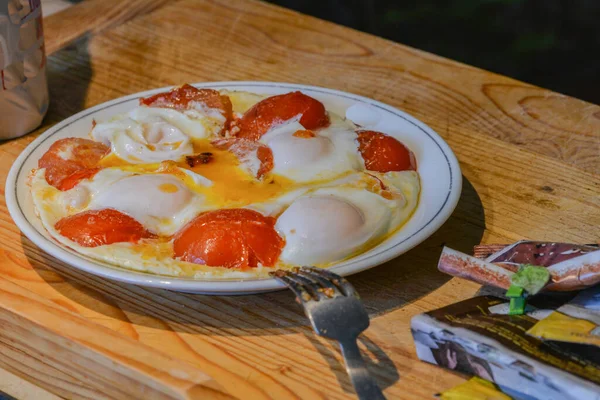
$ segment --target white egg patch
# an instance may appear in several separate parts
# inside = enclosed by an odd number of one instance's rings
[[[409,219],[416,207],[420,190],[417,172],[412,171],[386,173],[376,177],[365,173],[354,174],[331,183],[328,187],[322,187],[297,197],[279,217],[275,227],[287,241],[281,256],[281,260],[291,265],[315,265],[322,266],[348,257],[383,239]],[[377,188],[379,192],[374,192],[366,188]],[[379,187],[381,181],[385,189]]]
[[[270,148],[273,154],[273,160],[274,166],[272,172],[298,182],[321,181],[334,178],[346,173],[361,170],[362,162],[357,150],[356,136],[355,132],[340,124],[333,124],[329,127],[310,132],[306,132],[304,127],[295,119],[281,124],[270,129],[260,140]]]
[[[280,259],[287,263],[301,265],[321,265],[345,258],[361,248],[387,230],[391,212],[378,195],[362,190],[339,188],[317,190],[310,195],[298,198],[277,220],[276,229],[285,237],[286,243]]]
[[[346,110],[346,118],[362,128],[371,128],[377,124],[381,120],[381,116],[378,110],[373,107],[373,106],[362,103],[355,103]]]
[[[97,193],[89,204],[89,209],[99,209],[112,208],[129,215],[138,221],[151,232],[162,235],[172,235],[184,221],[189,221],[195,214],[197,207],[191,206],[193,201],[197,195],[192,192],[175,177],[165,174],[152,174],[150,175],[134,175],[115,182]]]
[[[93,139],[111,147],[111,153],[132,164],[153,163],[168,160],[178,161],[187,155],[193,154],[192,139],[200,139],[207,138],[217,135],[223,127],[226,118],[217,110],[206,108],[202,103],[192,103],[192,109],[181,111],[167,108],[149,107],[140,106],[127,113],[108,122],[98,123],[92,130],[91,135]]]

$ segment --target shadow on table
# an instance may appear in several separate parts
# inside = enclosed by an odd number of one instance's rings
[[[205,332],[208,327],[212,335],[270,335],[291,333],[298,328],[310,331],[310,327],[300,307],[295,303],[293,294],[286,290],[255,295],[229,296],[208,296],[180,293],[159,289],[146,288],[111,281],[74,269],[46,254],[40,255],[29,250],[33,245],[23,236],[25,253],[38,274],[50,264],[66,279],[61,282],[48,281],[47,283],[68,298],[91,310],[128,322],[156,327],[164,327],[165,322],[174,330]],[[470,183],[464,178],[461,198],[454,213],[442,228],[416,248],[401,256],[376,268],[349,277],[349,281],[356,287],[371,317],[385,314],[425,296],[448,281],[450,277],[437,271],[437,261],[443,245],[447,245],[460,251],[470,252],[475,244],[479,244],[484,228],[484,214],[478,195]]]
[[[365,335],[361,335],[358,340],[363,345],[366,350],[362,350],[364,360],[370,373],[376,380],[380,388],[384,389],[392,385],[399,380],[400,376],[394,363],[379,346]],[[305,336],[320,354],[327,363],[344,391],[349,393],[353,393],[354,389],[347,373],[339,352],[339,348],[336,342],[331,340],[324,342],[318,338],[314,332],[305,333]]]
[[[230,296],[208,296],[179,293],[158,289],[151,289],[110,281],[75,269],[40,251],[26,238],[22,237],[25,253],[34,269],[43,280],[51,264],[65,280],[47,279],[46,283],[62,295],[88,310],[85,315],[96,313],[110,317],[106,321],[119,320],[123,322],[155,329],[195,334],[234,336],[265,336],[303,333],[329,364],[343,387],[349,391],[351,387],[343,366],[334,355],[314,334],[301,308],[297,305],[291,292],[286,290],[256,295]],[[485,226],[484,212],[478,195],[468,180],[464,179],[462,195],[456,210],[443,227],[415,249],[381,266],[349,277],[349,281],[357,288],[371,317],[385,314],[415,301],[443,285],[450,277],[437,271],[437,261],[444,245],[469,253],[474,245],[480,242]],[[369,339],[366,334],[360,339],[375,360],[369,363],[369,367],[378,379],[381,386],[386,387],[398,380],[399,376],[394,364],[380,347]],[[105,318],[97,318],[101,324]]]
[[[90,60],[89,47],[89,36],[84,36],[65,47],[53,53],[47,60],[47,73],[50,103],[48,112],[43,124],[50,123],[56,123],[65,119],[84,109],[85,102],[93,72]]]

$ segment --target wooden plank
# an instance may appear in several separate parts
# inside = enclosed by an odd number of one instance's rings
[[[86,0],[50,16],[44,19],[44,31],[46,54],[50,55],[86,34],[97,34],[106,29],[123,24],[133,18],[153,11],[174,0]]]
[[[26,374],[31,363],[36,359],[38,364],[43,364],[45,368],[32,374],[31,378],[43,387],[67,397],[112,398],[126,399],[144,394],[150,398],[179,399],[207,398],[231,398],[223,389],[204,373],[115,332],[101,327],[52,302],[41,296],[10,282],[3,277],[0,281],[0,296],[2,300],[0,311],[0,347],[11,362],[3,361],[4,367],[20,374]],[[3,266],[12,265],[15,259],[0,251],[0,259]],[[61,380],[69,384],[74,379],[82,388],[76,391],[74,386],[62,385]]]
[[[80,110],[120,96],[147,89],[186,82],[229,80],[268,80],[311,84],[345,90],[377,99],[411,113],[437,130],[457,153],[465,179],[462,198],[453,216],[436,234],[414,250],[382,266],[351,277],[374,319],[361,344],[372,361],[370,367],[389,398],[422,399],[462,381],[461,377],[416,360],[408,323],[413,315],[475,295],[480,287],[439,273],[435,265],[443,244],[467,252],[477,243],[504,243],[524,238],[588,243],[597,240],[600,177],[599,142],[600,107],[274,6],[254,1],[178,0],[143,15],[131,15],[79,39],[48,57],[48,72],[52,104],[43,126],[33,135],[0,144],[0,184],[3,189],[7,172],[17,155],[40,131]],[[107,281],[77,271],[47,256],[21,235],[8,216],[3,198],[0,202],[1,279],[54,310],[86,322],[86,326],[136,348],[206,374],[235,397],[247,399],[278,399],[353,398],[353,393],[335,344],[316,337],[289,292],[237,297],[205,297],[152,290]],[[59,394],[65,389],[72,397],[95,397],[99,379],[71,373],[60,376],[58,368],[11,348],[11,356],[0,355],[1,365],[9,368],[14,357],[22,375]],[[3,291],[0,295],[0,315],[56,333],[61,331],[62,318],[39,320],[35,311],[15,303],[6,310]],[[118,397],[122,385],[105,382],[107,397]],[[184,393],[186,385],[173,387],[165,380],[161,389]],[[58,48],[78,35],[67,32],[59,40]],[[126,370],[144,384],[148,377]],[[60,388],[50,387],[50,376],[61,382]],[[142,11],[153,2],[136,2]],[[107,12],[98,4],[97,16]]]
[[[0,399],[4,393],[5,394],[19,400],[60,400],[60,398],[53,394],[3,369],[0,369]]]

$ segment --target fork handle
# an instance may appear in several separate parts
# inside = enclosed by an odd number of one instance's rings
[[[340,341],[340,346],[345,362],[347,371],[356,392],[360,400],[386,400],[381,390],[374,379],[369,373],[367,369],[366,364],[361,354],[357,344],[357,339],[353,338],[345,341]]]

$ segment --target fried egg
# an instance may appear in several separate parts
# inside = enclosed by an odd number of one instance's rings
[[[418,182],[414,173],[407,173],[393,178],[396,185],[378,193],[366,189],[376,183],[370,175],[365,174],[360,181],[356,181],[342,185],[317,189],[295,199],[291,204],[278,218],[276,228],[286,240],[286,244],[281,255],[281,260],[286,263],[296,265],[311,265],[324,266],[332,262],[347,258],[383,239],[397,228],[414,210],[418,197]]]
[[[275,268],[289,268],[300,264],[326,267],[366,251],[387,238],[409,220],[417,206],[420,190],[419,176],[417,171],[385,172],[367,171],[358,147],[355,123],[328,112],[329,125],[312,130],[304,129],[299,117],[273,124],[262,137],[237,143],[234,131],[225,129],[230,124],[219,110],[191,101],[185,110],[141,106],[108,121],[95,124],[90,137],[110,147],[110,153],[95,164],[81,171],[77,159],[83,151],[61,154],[52,160],[59,164],[65,162],[75,175],[65,175],[70,185],[58,186],[47,182],[44,167],[34,171],[30,183],[35,208],[44,227],[57,241],[80,254],[126,268],[158,274],[208,279],[264,277]],[[192,259],[175,256],[174,241],[187,228],[213,211],[236,208],[256,211],[269,221],[272,231],[281,238],[275,264],[265,260],[271,268],[255,262],[250,270],[224,268],[219,265],[202,265],[185,261]],[[140,227],[146,234],[128,242],[115,241],[88,247],[74,236],[64,235],[59,221],[83,214],[111,210]],[[229,95],[234,111],[234,120],[268,96],[243,92],[220,92]],[[211,229],[229,234],[227,222],[215,218]],[[268,249],[272,244],[260,242],[264,235],[252,233],[252,240]],[[182,240],[194,247],[196,231]],[[228,248],[229,243],[226,239],[220,248]],[[189,160],[203,155],[197,163]],[[203,251],[212,248],[204,242]],[[242,234],[235,240],[245,240]]]
[[[181,174],[176,175],[164,173],[138,174],[114,168],[108,168],[100,171],[92,179],[81,182],[71,190],[57,193],[57,201],[69,212],[80,212],[88,210],[100,210],[108,208],[120,211],[134,218],[152,233],[163,236],[169,236],[199,213],[209,208],[203,195],[193,191],[184,182],[189,179],[196,185],[210,187],[211,182],[190,171],[180,170]]]
[[[89,205],[89,209],[96,210],[111,208],[122,212],[131,216],[138,221],[147,229],[153,233],[163,236],[168,236],[174,234],[176,230],[206,208],[203,203],[203,197],[193,192],[184,185],[180,180],[169,174],[149,174],[145,175],[132,175],[121,179],[104,188],[94,188],[95,192]],[[92,188],[94,182],[90,184]]]
[[[173,247],[171,242],[163,239],[137,243],[117,243],[95,247],[84,247],[61,235],[55,228],[55,224],[63,218],[86,208],[92,191],[82,182],[77,187],[66,192],[62,192],[48,184],[44,176],[45,169],[39,169],[30,178],[32,198],[36,211],[42,224],[52,237],[68,248],[78,253],[94,259],[129,269],[144,272],[162,275],[198,278],[223,278],[242,279],[251,277],[257,274],[267,275],[267,269],[259,267],[251,271],[225,270],[225,269],[188,263],[173,258]],[[111,184],[132,175],[127,175],[114,170],[109,174],[100,177],[104,184]],[[69,201],[77,191],[83,192],[85,200],[79,208],[73,210],[69,206]]]
[[[273,155],[273,173],[298,182],[311,182],[328,180],[353,171],[358,171],[363,164],[357,153],[356,134],[341,122],[333,122],[329,127],[313,131],[308,131],[296,120],[290,120],[269,130],[259,141],[271,148]]]
[[[179,161],[185,156],[194,153],[192,140],[207,138],[215,135],[222,129],[225,119],[218,111],[204,108],[199,103],[194,108],[182,111],[168,108],[148,107],[139,106],[128,113],[108,122],[98,123],[92,130],[91,135],[93,139],[111,147],[112,157],[117,157],[133,164],[153,163],[168,160]]]

